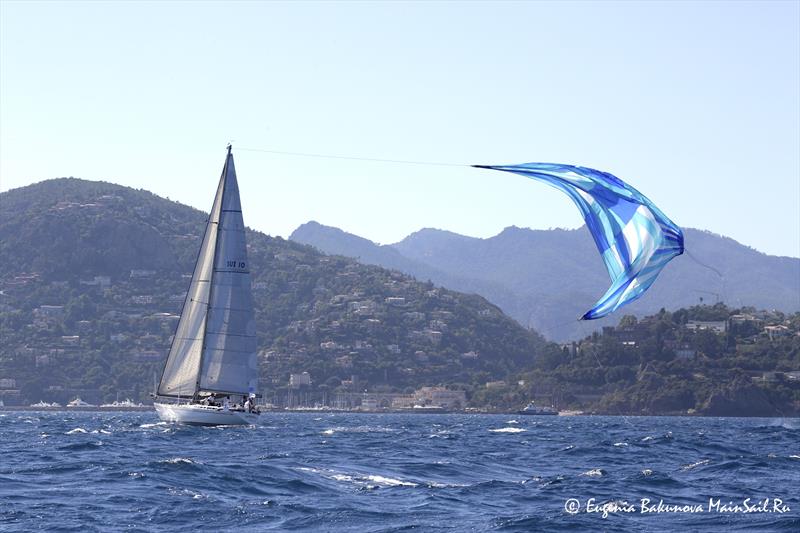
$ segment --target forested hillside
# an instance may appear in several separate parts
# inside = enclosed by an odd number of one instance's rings
[[[118,396],[145,399],[162,367],[188,285],[206,215],[194,209],[142,191],[111,184],[69,178],[48,181],[0,194],[0,380],[0,391],[7,404],[44,400],[62,402],[80,394],[89,401],[112,400]],[[536,334],[527,330],[482,298],[446,290],[376,266],[364,266],[351,259],[326,256],[307,246],[248,230],[248,252],[254,284],[262,386],[269,398],[284,393],[290,372],[309,372],[315,385],[331,390],[397,390],[434,384],[473,384],[504,378],[531,365],[538,354],[555,349]],[[209,203],[213,194],[213,183],[209,185]]]

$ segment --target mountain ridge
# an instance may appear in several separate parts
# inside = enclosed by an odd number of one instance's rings
[[[388,249],[397,251],[410,262],[399,265],[404,273],[464,292],[474,292],[487,298],[526,327],[531,327],[558,341],[573,340],[602,327],[615,324],[619,317],[628,313],[643,316],[663,308],[674,309],[691,305],[703,300],[724,300],[736,305],[749,305],[793,311],[800,309],[800,259],[769,255],[712,232],[690,228],[685,229],[687,254],[670,262],[646,295],[610,317],[587,324],[575,320],[603,294],[609,285],[608,273],[586,228],[535,230],[510,226],[493,237],[478,238],[459,235],[445,230],[424,228],[393,244],[379,245],[362,239],[359,252],[349,247],[346,239],[337,239],[337,232],[316,222],[299,226],[289,238],[316,247],[324,252],[359,258],[378,265]]]

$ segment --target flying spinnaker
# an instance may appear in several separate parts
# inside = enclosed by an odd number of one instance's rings
[[[581,317],[585,320],[601,318],[643,295],[669,261],[684,252],[684,239],[682,231],[647,198],[635,189],[612,174],[584,167],[545,163],[528,163],[519,165],[497,166],[473,165],[476,167],[510,172],[544,182],[566,193],[580,209],[610,275],[612,284],[603,297]]]

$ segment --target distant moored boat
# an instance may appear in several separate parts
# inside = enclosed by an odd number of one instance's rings
[[[38,402],[33,404],[30,404],[30,407],[51,408],[59,408],[62,406],[58,403],[56,402],[49,403],[42,400]],[[2,405],[1,403],[0,406]]]
[[[532,400],[524,409],[517,411],[517,414],[526,415],[558,415],[558,411],[552,407],[546,406],[540,406],[536,405]]]
[[[66,407],[97,407],[94,405],[84,401],[80,398],[79,397],[74,400],[68,403]]]

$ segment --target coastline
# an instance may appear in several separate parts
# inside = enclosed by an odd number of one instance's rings
[[[308,409],[262,409],[261,413],[316,414],[442,414],[518,416],[536,419],[548,419],[553,416],[519,414],[515,411],[491,411],[415,410],[355,410],[322,409],[318,410]],[[23,406],[0,406],[0,412],[123,412],[155,412],[153,405],[144,405],[142,406],[118,407],[86,406],[80,407],[45,407]],[[559,412],[557,417],[588,416],[619,417],[670,417],[693,418],[758,418],[781,419],[800,419],[798,414],[764,416],[728,415],[710,415],[695,413],[691,414],[681,413],[647,414],[649,415],[616,413],[614,414],[568,411]]]

